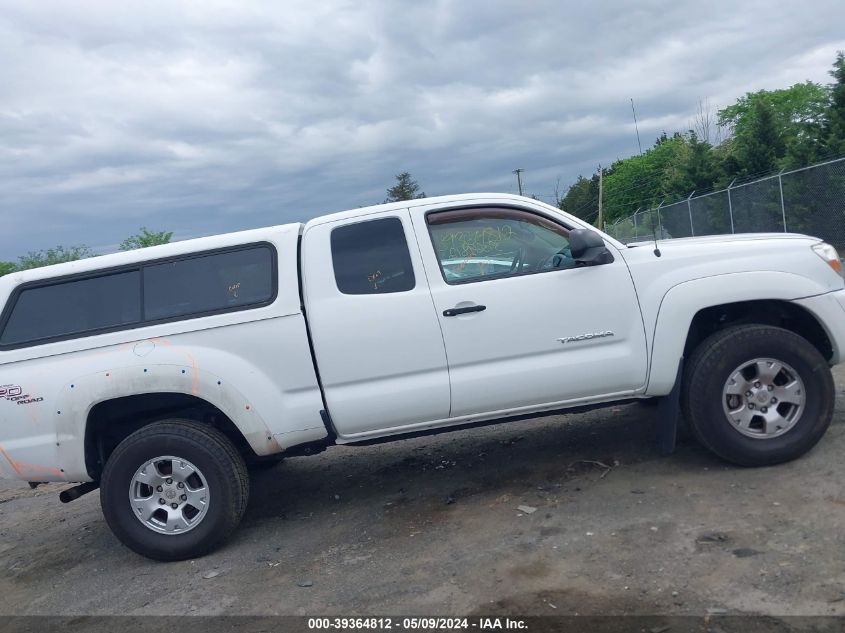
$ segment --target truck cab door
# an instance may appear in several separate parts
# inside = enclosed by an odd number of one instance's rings
[[[450,392],[444,343],[408,210],[400,209],[335,220],[307,224],[302,239],[302,266],[304,299],[317,367],[331,418],[337,432],[343,438],[449,418]]]
[[[647,361],[644,326],[635,290],[626,263],[611,244],[606,245],[615,258],[601,265],[581,266],[572,258],[568,238],[570,228],[563,217],[541,207],[486,204],[473,206],[435,205],[416,207],[411,211],[448,355],[452,398],[451,417],[490,415],[548,409],[573,402],[619,398],[643,388],[646,379]]]

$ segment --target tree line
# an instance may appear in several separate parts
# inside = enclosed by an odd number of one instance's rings
[[[87,258],[94,255],[93,250],[85,244],[67,247],[61,246],[31,252],[19,257],[17,262],[0,262],[0,276],[17,271],[35,268]],[[119,250],[124,251],[156,245],[169,243],[174,233],[163,231],[150,231],[145,227],[141,227],[138,233],[126,238],[119,246]]]
[[[807,81],[783,89],[752,92],[714,113],[706,101],[701,102],[688,131],[670,134],[662,133],[651,147],[641,154],[618,160],[602,170],[603,183],[603,214],[606,222],[629,216],[638,210],[657,207],[661,202],[674,202],[690,195],[725,188],[732,182],[742,182],[771,173],[800,167],[845,155],[845,53],[839,51],[830,73],[834,81],[827,85]],[[598,216],[599,172],[589,177],[580,176],[558,200],[558,206],[564,211],[590,221]]]

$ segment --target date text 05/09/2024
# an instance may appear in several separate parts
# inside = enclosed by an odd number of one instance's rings
[[[336,617],[332,618],[308,618],[308,630],[389,630],[404,631],[427,630],[435,631],[444,630],[522,630],[528,629],[525,621],[521,619],[490,617],[460,618],[432,617],[407,617],[403,618],[381,617]]]

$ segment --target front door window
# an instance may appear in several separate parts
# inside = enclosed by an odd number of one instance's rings
[[[569,249],[568,229],[542,216],[515,209],[484,208],[455,210],[429,214],[427,221],[444,280],[450,284],[468,283],[498,278],[537,273],[576,266]]]

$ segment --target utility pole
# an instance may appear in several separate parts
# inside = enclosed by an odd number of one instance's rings
[[[603,221],[603,170],[600,164],[599,166],[599,186],[598,205],[598,209],[597,228],[602,231]]]
[[[523,190],[522,179],[521,175],[525,170],[521,168],[516,168],[512,173],[516,174],[517,178],[519,195],[522,196],[523,194]]]

